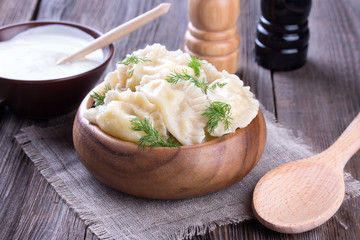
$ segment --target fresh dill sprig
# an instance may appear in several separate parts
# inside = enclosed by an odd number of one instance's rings
[[[151,60],[145,57],[138,57],[133,54],[128,56],[122,61],[117,63],[119,64],[123,64],[127,66],[131,64],[138,64],[140,61],[145,62],[151,62]],[[131,68],[128,73],[132,78],[135,68],[135,66],[133,66],[132,69]]]
[[[208,119],[206,124],[207,130],[208,128],[209,133],[213,133],[216,127],[218,126],[219,122],[223,122],[225,126],[225,130],[227,130],[230,128],[231,124],[230,120],[232,119],[231,116],[231,106],[228,104],[223,102],[215,101],[210,104],[210,105],[202,115],[204,115]]]
[[[152,125],[149,119],[147,118],[142,119],[138,118],[135,118],[131,120],[131,130],[136,131],[141,131],[145,132],[146,135],[141,137],[138,142],[140,148],[143,150],[145,149],[147,145],[153,147],[157,146],[166,147],[179,147],[179,146],[175,141],[174,139],[170,137],[165,140],[161,139],[159,135],[159,133]]]
[[[166,78],[167,82],[174,84],[176,84],[180,81],[185,80],[183,81],[187,81],[189,80],[194,81],[195,78],[192,76],[188,74],[187,73],[185,70],[182,70],[183,74],[175,72],[170,74],[171,75]]]
[[[189,80],[195,84],[195,86],[199,88],[205,93],[205,92],[208,88],[208,83],[204,81],[201,82],[196,78],[190,75],[184,70],[182,70],[182,73],[178,73],[176,72],[172,73],[166,78],[167,82],[174,84],[176,84],[180,81],[189,81]]]
[[[151,62],[151,60],[145,57],[138,57],[133,54],[128,56],[122,61],[118,63],[121,64],[128,65],[132,64],[130,63],[137,64],[141,61],[144,62]]]
[[[222,88],[226,85],[227,85],[227,82],[223,83],[220,83],[218,82],[214,84],[209,88],[212,90],[213,90],[217,87]]]
[[[135,67],[133,67],[133,68],[129,70],[128,74],[131,78],[132,77],[135,69]]]
[[[202,61],[201,60],[194,57],[195,56],[190,55],[191,59],[188,64],[189,67],[193,69],[196,76],[197,77],[201,76],[200,75],[200,71],[199,67],[200,68],[202,64]]]
[[[91,97],[95,100],[95,102],[92,106],[92,107],[96,107],[104,104],[105,95],[110,89],[111,91],[111,87],[109,83],[107,84],[106,84],[104,89],[103,91],[99,93],[94,91],[90,96]]]

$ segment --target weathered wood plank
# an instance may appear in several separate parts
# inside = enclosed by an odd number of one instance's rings
[[[2,237],[11,237],[14,233],[14,226],[18,223],[22,205],[25,200],[25,194],[28,189],[28,181],[31,171],[29,171],[29,163],[25,155],[21,151],[19,147],[14,142],[13,136],[19,132],[20,128],[34,124],[39,126],[44,125],[44,122],[35,122],[15,116],[11,112],[11,111],[1,103],[0,108],[0,147],[0,204],[1,208],[0,209],[0,229],[2,229]]]
[[[0,8],[1,12],[0,17],[0,26],[2,26],[18,22],[28,21],[33,19],[35,14],[36,14],[36,10],[39,0],[1,0],[0,3]]]
[[[44,179],[35,169],[17,145],[13,139],[20,129],[29,125],[46,126],[47,121],[34,121],[15,116],[7,107],[1,104],[0,109],[0,207],[0,224],[1,234],[0,239],[50,239],[50,236],[60,239],[83,239],[84,230],[85,228],[84,224],[66,205]],[[1,0],[0,7],[2,11],[0,15],[0,26],[31,20],[36,17],[38,2],[37,0]],[[56,228],[47,226],[35,228],[33,226],[37,226],[52,221],[46,221],[46,217],[58,218]],[[76,228],[73,232],[71,228],[63,228],[63,221],[70,221],[77,225],[82,225]],[[44,191],[40,196],[37,190]],[[48,215],[51,209],[54,215]],[[36,208],[31,204],[35,203]],[[60,201],[60,205],[56,203]],[[45,207],[50,204],[48,208]]]
[[[239,75],[242,80],[244,80],[245,84],[250,86],[252,91],[268,111],[275,113],[275,110],[273,98],[273,88],[271,76],[271,72],[268,70],[257,65],[255,61],[255,43],[254,43],[256,32],[256,26],[259,20],[260,14],[260,1],[241,1],[241,8],[238,22],[239,32],[241,39],[239,62]]]
[[[26,192],[25,200],[21,210],[21,216],[18,223],[14,229],[14,239],[84,239],[85,235],[85,224],[77,217],[75,212],[67,207],[65,203],[49,185],[45,179],[36,170],[32,172],[29,181],[29,191]],[[31,163],[32,170],[35,168]]]
[[[310,19],[310,29],[317,29],[316,33],[312,32],[310,41],[309,58],[307,65],[301,69],[290,72],[275,72],[274,77],[274,87],[276,102],[275,108],[278,115],[279,122],[292,129],[296,135],[304,138],[319,151],[325,149],[337,138],[360,109],[360,72],[358,68],[360,64],[360,56],[357,42],[360,38],[358,25],[360,16],[359,12],[360,6],[359,2],[349,0],[345,2],[333,1],[325,3],[313,0],[313,7]],[[249,221],[230,227],[222,227],[219,229],[230,229],[230,237],[224,236],[220,238],[212,233],[208,235],[213,239],[360,239],[360,232],[359,215],[360,203],[354,199],[344,203],[336,215],[325,224],[316,229],[303,234],[291,235],[276,233],[265,228],[256,221]],[[359,180],[360,158],[359,152],[348,164],[346,168],[355,177]],[[256,85],[257,92],[263,86]],[[272,98],[268,96],[263,99],[268,100]],[[265,94],[271,92],[268,88]],[[334,37],[329,33],[334,33]],[[260,77],[262,72],[258,73]]]
[[[54,191],[34,169],[32,165],[25,170],[28,174],[29,182],[26,187],[26,193],[23,198],[22,206],[17,206],[18,212],[14,215],[18,216],[17,223],[5,226],[15,238],[28,239],[47,239],[51,238],[60,239],[72,239],[76,238],[97,239],[83,224],[62,200],[56,200],[55,204],[53,199],[57,196]],[[39,11],[37,15],[38,19],[74,21],[89,25],[103,32],[108,30],[154,7],[160,3],[153,3],[149,1],[140,1],[135,5],[139,7],[127,9],[122,6],[130,6],[124,1],[90,1],[83,1],[43,1],[40,6]],[[180,7],[185,8],[185,2],[178,2],[179,7],[173,9],[173,14],[178,16],[171,19],[170,29],[166,29],[169,25],[164,26],[160,25],[160,21],[156,20],[152,23],[140,29],[116,43],[116,53],[109,71],[115,68],[114,63],[127,53],[153,42],[158,42],[164,39],[164,35],[157,35],[157,30],[162,29],[164,34],[170,33],[173,25],[179,26],[177,19],[181,19],[182,15],[181,11],[175,11]],[[169,49],[178,49],[182,40],[182,35],[175,40],[174,36],[165,39],[162,43],[166,45]],[[14,162],[19,161],[18,157],[12,156]],[[116,11],[117,18],[112,17]],[[16,131],[10,135],[13,137],[17,132]],[[185,30],[186,24],[184,21],[183,27]],[[8,119],[5,115],[4,119]]]
[[[309,20],[311,33],[308,58],[306,65],[298,71],[275,73],[274,77],[279,121],[288,126],[298,130],[295,134],[301,136],[306,135],[318,150],[328,147],[331,142],[339,136],[346,126],[360,110],[360,72],[358,66],[360,66],[360,51],[358,47],[358,42],[360,38],[360,31],[357,26],[360,21],[360,14],[358,14],[344,2],[331,0],[324,4],[318,1],[314,1]],[[353,3],[360,7],[360,2],[354,0]]]
[[[290,72],[275,72],[274,77],[274,85],[277,102],[276,103],[279,122],[292,129],[295,135],[305,138],[316,150],[320,151],[330,146],[342,132],[360,110],[360,73],[359,69],[360,63],[360,51],[358,47],[358,42],[360,38],[360,32],[358,26],[360,18],[360,2],[351,0],[345,1],[328,0],[326,4],[320,1],[314,1],[309,19],[309,25],[311,33],[307,64],[301,69]],[[360,234],[359,217],[360,201],[350,201],[344,203],[335,216],[328,222],[315,231],[326,239],[359,239]],[[347,165],[345,170],[350,172],[355,178],[360,179],[360,154],[357,154]]]
[[[255,27],[260,14],[258,1],[242,1],[239,22],[240,33],[242,40],[238,75],[249,85],[266,108],[273,112],[277,110],[280,122],[294,130],[295,134],[304,137],[319,150],[328,146],[341,132],[359,110],[360,99],[359,73],[360,60],[358,48],[354,47],[359,40],[359,15],[360,4],[355,0],[347,0],[343,1],[329,0],[326,5],[315,1],[310,18],[310,29],[327,29],[312,33],[308,64],[300,70],[286,73],[275,73],[274,78],[276,98],[276,109],[274,105],[273,89],[270,72],[257,66],[254,60],[254,49]],[[38,172],[14,143],[13,137],[22,127],[34,124],[44,127],[48,122],[31,121],[14,116],[9,109],[0,105],[0,219],[1,239],[97,239],[78,217],[74,211],[70,209]],[[9,9],[0,16],[0,25],[29,20],[35,16],[39,19],[47,19],[73,21],[89,25],[104,32],[152,8],[163,1],[153,1],[135,0],[130,2],[123,0],[109,0],[105,1],[91,0],[42,0],[36,15],[37,0],[26,0],[26,7],[23,0],[1,0],[0,9]],[[360,239],[359,227],[360,211],[359,201],[352,200],[343,204],[341,210],[328,223],[310,232],[293,236],[278,233],[268,230],[254,220],[239,224],[220,227],[203,237],[194,237],[194,239]],[[183,38],[187,25],[187,2],[172,0],[173,6],[165,23],[158,19],[115,43],[116,53],[107,71],[114,69],[114,64],[127,53],[142,47],[149,43],[159,42],[174,50],[182,46]],[[359,154],[348,164],[347,169],[359,180]],[[343,47],[340,43],[347,43]],[[322,51],[322,56],[317,54]],[[328,34],[330,31],[334,36]]]
[[[30,173],[28,170],[28,162],[24,154],[20,150],[18,146],[14,145],[13,136],[18,132],[21,127],[31,125],[34,122],[14,116],[6,106],[0,103],[0,188],[0,219],[1,239],[11,239],[15,232],[13,226],[15,226],[19,220],[20,212],[24,198]],[[0,3],[1,14],[0,15],[0,26],[7,25],[13,23],[31,20],[35,13],[38,0],[27,0],[27,8],[24,8],[24,4],[22,0],[2,0]]]

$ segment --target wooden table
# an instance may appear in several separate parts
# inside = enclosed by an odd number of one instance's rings
[[[260,0],[242,0],[241,5],[241,14],[238,22],[241,38],[241,49],[238,75],[249,85],[258,98],[269,111],[273,112],[281,124],[291,129],[295,135],[301,137],[318,151],[325,149],[336,139],[360,110],[360,0],[341,0],[314,1],[309,19],[311,35],[307,65],[298,70],[289,72],[272,72],[258,66],[254,60],[254,43],[255,29],[260,13]],[[0,112],[0,239],[98,239],[56,193],[53,189],[35,169],[33,165],[17,145],[13,138],[21,128],[29,125],[46,126],[50,121],[35,121],[19,117],[13,114],[9,108],[1,103]],[[135,0],[75,0],[0,0],[0,26],[30,20],[64,20],[82,23],[104,32],[154,7],[163,1]],[[314,230],[298,235],[290,235],[280,234],[266,229],[255,220],[245,222],[240,224],[221,227],[203,237],[195,237],[195,239],[354,239],[360,239],[360,199],[356,198],[344,203],[336,215],[325,224]],[[116,51],[108,70],[114,69],[115,63],[128,53],[152,43],[158,42],[166,45],[168,49],[174,50],[182,47],[184,34],[188,23],[187,8],[187,1],[170,0],[173,5],[169,13],[170,17],[158,19],[119,41],[115,45]],[[360,154],[358,153],[344,168],[356,178],[360,180]],[[51,121],[61,121],[61,117]]]

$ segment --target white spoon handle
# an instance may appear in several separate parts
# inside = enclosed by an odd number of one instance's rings
[[[336,160],[343,168],[348,161],[360,148],[360,113],[358,113],[354,120],[350,124],[341,135],[325,152],[325,153],[329,155],[329,160],[332,159]]]
[[[171,4],[169,3],[162,3],[153,9],[125,23],[111,30],[105,34],[101,36],[92,42],[87,46],[79,51],[57,62],[57,64],[63,64],[80,58],[85,56],[90,53],[111,43],[127,35],[142,26],[160,16],[166,13],[169,9]]]

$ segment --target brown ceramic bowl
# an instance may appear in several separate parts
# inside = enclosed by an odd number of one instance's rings
[[[78,156],[87,169],[101,182],[122,192],[141,197],[156,199],[183,199],[215,192],[236,183],[249,173],[258,162],[263,152],[266,140],[266,127],[263,115],[261,111],[246,128],[239,129],[235,132],[205,143],[191,146],[182,146],[178,148],[155,147],[142,150],[135,143],[119,140],[105,133],[96,126],[90,123],[83,116],[84,111],[93,105],[93,100],[87,95],[81,104],[76,115],[73,128],[73,141]]]
[[[16,114],[27,117],[34,118],[47,118],[66,113],[71,111],[77,108],[84,96],[94,87],[107,66],[113,54],[114,48],[112,44],[103,48],[104,56],[103,62],[97,67],[81,74],[75,75],[70,77],[45,80],[30,80],[12,79],[0,77],[0,100],[9,106]],[[65,25],[77,28],[89,34],[95,38],[99,37],[101,33],[93,29],[76,23],[53,21],[31,21],[27,22],[11,25],[0,28],[0,41],[5,41],[10,39],[19,33],[33,27],[54,24],[58,24]]]

